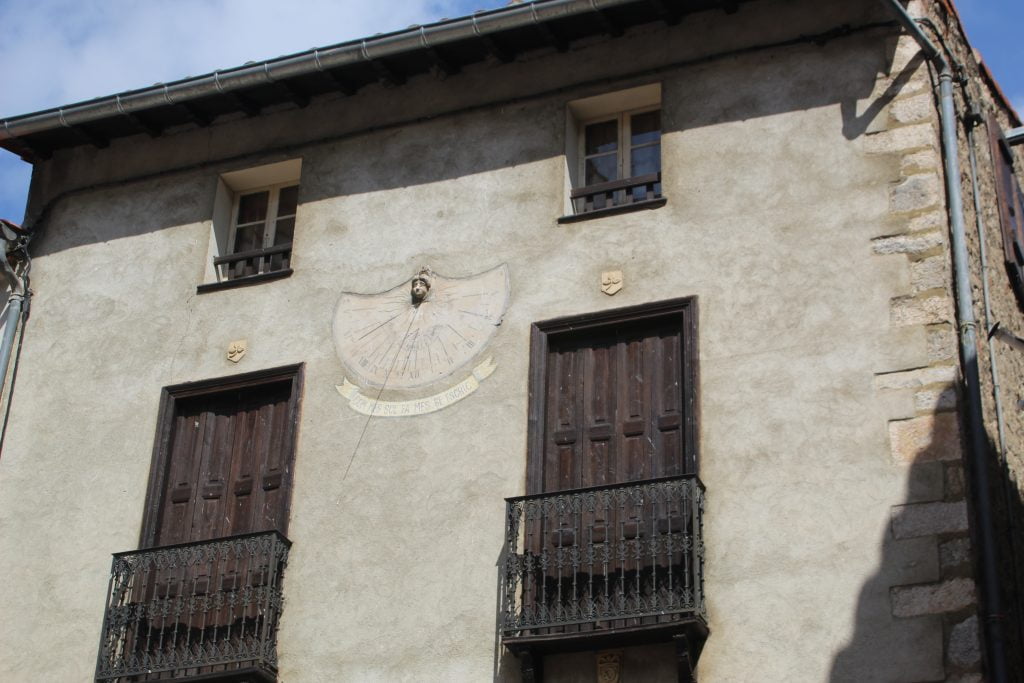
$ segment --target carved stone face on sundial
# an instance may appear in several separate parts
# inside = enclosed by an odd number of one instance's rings
[[[489,271],[466,278],[446,278],[425,269],[388,291],[377,294],[342,293],[336,309],[333,330],[336,352],[349,373],[360,385],[395,389],[414,389],[430,385],[464,368],[479,354],[494,335],[508,305],[509,285],[507,266],[502,265]]]

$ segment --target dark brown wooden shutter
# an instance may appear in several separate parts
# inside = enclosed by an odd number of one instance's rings
[[[176,402],[165,488],[160,506],[159,523],[154,545],[199,541],[255,531],[284,530],[287,501],[286,493],[288,453],[290,441],[291,384],[286,381],[243,389],[184,398]]]
[[[684,380],[681,331],[679,323],[649,322],[551,339],[546,363],[543,470],[542,492],[628,482],[684,473]]]
[[[1024,307],[1024,193],[1014,172],[1013,158],[1009,146],[995,117],[990,115],[988,122],[992,157],[995,171],[996,187],[1004,249],[1004,260],[1010,280],[1020,306]]]

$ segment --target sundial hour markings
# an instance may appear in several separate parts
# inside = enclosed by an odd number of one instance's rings
[[[403,312],[399,312],[399,313],[378,324],[371,329],[367,332],[359,337],[357,339],[363,339],[390,322],[403,315]]]
[[[494,334],[508,301],[508,271],[503,266],[465,279],[444,278],[425,270],[405,282],[379,294],[342,293],[334,318],[334,337],[339,355],[353,380],[395,391],[410,390],[429,385],[455,373],[463,373]]]
[[[491,316],[484,314],[477,313],[477,312],[460,309],[458,312],[477,317],[490,320]]]

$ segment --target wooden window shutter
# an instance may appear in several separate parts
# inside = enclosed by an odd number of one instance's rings
[[[1024,309],[1024,195],[1014,171],[1013,159],[1009,146],[995,117],[990,115],[988,121],[988,126],[996,183],[997,198],[1003,239],[1004,259],[1009,277],[1020,306]]]

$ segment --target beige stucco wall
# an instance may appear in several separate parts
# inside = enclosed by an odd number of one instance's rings
[[[850,7],[767,0],[746,5],[735,15],[703,13],[675,28],[644,27],[616,41],[524,56],[514,65],[478,67],[444,81],[425,79],[232,123],[64,153],[45,165],[32,194],[36,209],[68,189],[102,185],[56,199],[35,249],[33,306],[0,471],[0,680],[89,681],[94,664],[111,552],[133,548],[138,540],[161,386],[301,362],[306,372],[289,535],[294,544],[286,580],[287,607],[278,639],[282,681],[518,680],[518,667],[496,643],[497,563],[503,539],[504,499],[524,490],[529,325],[536,320],[683,296],[699,298],[701,476],[708,488],[706,589],[712,633],[700,662],[701,681],[917,681],[943,678],[941,622],[927,613],[892,615],[890,588],[938,579],[936,543],[917,537],[895,540],[890,531],[891,508],[932,495],[932,472],[891,456],[888,424],[907,396],[880,397],[874,376],[930,363],[926,330],[891,313],[891,300],[911,287],[905,257],[873,247],[873,239],[900,232],[889,192],[902,176],[882,131],[894,44],[889,28],[865,29],[826,44],[732,51],[882,18],[873,2]],[[512,289],[510,308],[489,350],[498,368],[473,396],[440,412],[415,418],[369,420],[351,411],[333,387],[344,377],[331,340],[331,319],[340,291],[379,292],[406,280],[424,263],[445,276],[469,275],[508,263]],[[563,225],[565,110],[569,100],[654,81],[662,84],[664,208]],[[297,156],[303,160],[292,278],[199,296],[218,173]],[[671,651],[654,647],[647,656],[626,656],[625,680],[671,680]],[[556,680],[594,680],[593,657],[553,658],[548,671]],[[621,268],[626,287],[612,299],[599,291],[601,271]],[[250,350],[237,367],[225,359],[227,344],[244,337]],[[666,68],[716,52],[727,56]]]

